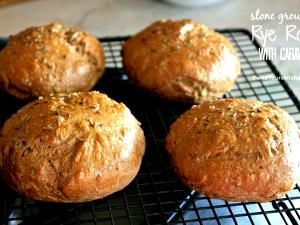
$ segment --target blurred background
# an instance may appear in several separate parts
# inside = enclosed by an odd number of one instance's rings
[[[131,35],[134,34],[154,21],[163,18],[190,18],[195,19],[213,28],[245,28],[251,30],[251,26],[255,24],[259,24],[263,26],[264,30],[271,29],[275,29],[278,34],[277,39],[271,43],[272,47],[300,47],[300,40],[294,40],[286,41],[284,33],[285,26],[278,24],[277,20],[268,20],[250,21],[250,14],[255,13],[258,8],[261,12],[272,13],[299,13],[299,0],[267,0],[263,1],[259,0],[253,0],[249,1],[241,0],[170,0],[167,1],[161,0],[78,0],[0,0],[0,37],[6,37],[11,34],[14,34],[29,26],[46,24],[52,21],[57,21],[67,25],[74,26],[100,37]],[[291,76],[300,76],[300,65],[299,60],[289,61],[276,60],[275,63],[282,75]],[[300,99],[300,80],[295,81],[287,81]],[[300,29],[300,19],[288,22],[295,25]]]

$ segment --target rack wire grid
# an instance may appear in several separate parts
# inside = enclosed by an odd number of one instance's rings
[[[168,156],[164,148],[164,141],[170,125],[178,116],[191,107],[191,105],[163,100],[149,95],[141,91],[128,81],[122,70],[122,63],[120,52],[122,44],[128,37],[101,38],[106,57],[106,72],[94,89],[107,93],[111,97],[126,104],[142,124],[147,143],[146,152],[138,175],[125,189],[102,199],[87,203],[75,204],[48,203],[36,201],[22,197],[12,191],[1,181],[0,188],[0,224],[7,225],[21,224],[26,225],[42,224],[47,225],[58,224],[62,225],[81,224],[121,225],[154,224],[184,224],[188,225],[197,224],[205,225],[222,224],[240,224],[244,225],[253,224],[265,225],[298,224],[300,220],[300,191],[298,183],[291,192],[279,199],[266,203],[252,203],[230,202],[208,198],[182,185],[174,173]],[[270,61],[263,61],[259,59],[258,50],[259,44],[251,39],[251,35],[247,30],[237,29],[219,31],[229,38],[237,50],[241,63],[241,73],[235,86],[227,96],[259,100],[275,104],[281,107],[293,116],[299,126],[300,122],[300,105],[298,100]],[[26,103],[17,100],[1,92],[0,97],[3,106],[0,111],[0,120],[1,124],[14,112]],[[2,40],[1,46],[5,46],[6,40]],[[269,76],[269,80],[264,80],[262,76]]]

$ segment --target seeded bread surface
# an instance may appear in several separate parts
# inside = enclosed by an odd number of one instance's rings
[[[166,147],[171,157],[175,170],[183,182],[190,187],[210,197],[231,201],[248,201],[263,202],[273,200],[284,195],[292,189],[299,176],[299,168],[300,160],[299,153],[300,140],[296,123],[289,114],[277,106],[252,100],[228,99],[230,100],[220,100],[208,101],[198,106],[194,106],[175,121],[171,126],[170,131],[166,139]]]
[[[67,93],[90,90],[102,75],[104,71],[104,53],[100,42],[93,36],[74,28],[66,27],[58,23],[52,23],[47,25],[38,27],[30,27],[19,33],[10,37],[8,43],[0,53],[0,85],[3,90],[16,97],[22,99],[35,98],[39,96],[48,96],[55,93]]]
[[[129,78],[139,86],[148,92],[166,99],[180,101],[197,103],[209,99],[213,99],[221,96],[232,88],[240,71],[240,64],[239,59],[233,46],[227,38],[219,33],[194,20],[161,20],[152,24],[132,37],[123,45],[122,52],[124,69]]]
[[[13,190],[33,199],[54,202],[84,202],[102,198],[127,186],[135,177],[140,167],[145,148],[145,138],[139,123],[124,104],[116,102],[105,95],[97,92],[75,93],[68,95],[58,95],[40,99],[28,104],[7,120],[1,131],[0,146],[0,172],[2,177]]]

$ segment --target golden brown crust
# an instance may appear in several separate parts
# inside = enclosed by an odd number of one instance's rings
[[[279,107],[257,101],[247,100],[230,99],[209,101],[193,107],[177,119],[172,125],[166,140],[166,147],[172,159],[176,172],[185,184],[208,196],[231,201],[252,201],[261,202],[273,200],[285,194],[292,189],[299,175],[299,151],[300,141],[297,131],[297,126],[291,116]]]
[[[100,43],[95,37],[73,28],[65,27],[57,23],[52,23],[44,26],[28,28],[16,35],[10,37],[8,43],[0,54],[0,84],[4,90],[20,99],[31,98],[42,96],[47,96],[54,93],[69,93],[79,91],[87,91],[91,89],[102,75],[104,70],[104,53]]]
[[[222,95],[231,89],[240,71],[240,63],[235,51],[229,40],[220,34],[193,20],[163,20],[154,23],[131,38],[124,44],[122,50],[124,70],[131,80],[146,90],[159,96],[167,99],[191,102],[200,102],[207,99],[215,98]]]
[[[27,105],[21,109],[6,122],[1,132],[0,147],[0,162],[1,174],[4,179],[14,190],[34,199],[46,201],[61,202],[79,202],[88,201],[104,197],[125,187],[131,182],[138,172],[145,149],[145,138],[139,123],[124,104],[119,104],[106,96],[97,92],[77,93],[67,95],[60,95],[37,100]]]

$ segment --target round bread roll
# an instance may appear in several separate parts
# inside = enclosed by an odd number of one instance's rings
[[[54,93],[68,93],[80,91],[87,91],[91,89],[102,75],[104,71],[104,53],[100,43],[95,37],[73,28],[65,27],[58,23],[52,23],[45,26],[37,27],[30,27],[14,36],[10,36],[8,43],[0,53],[0,84],[2,88],[10,94],[21,99],[26,99],[41,96],[48,96]]]
[[[275,199],[289,192],[293,187],[299,175],[299,165],[300,161],[299,152],[300,141],[296,123],[289,114],[277,106],[253,100],[226,99],[209,101],[193,107],[177,119],[172,125],[166,140],[166,147],[171,157],[176,172],[184,183],[207,196],[230,201],[263,202]]]
[[[96,92],[88,93],[75,93],[68,95],[58,95],[46,98],[42,98],[31,103],[22,108],[5,123],[1,131],[0,148],[0,161],[1,175],[11,188],[24,195],[33,199],[54,202],[82,202],[102,198],[127,186],[135,177],[140,167],[145,148],[145,138],[139,123],[124,104],[119,104],[105,95]]]
[[[240,63],[235,50],[229,40],[222,35],[193,20],[162,20],[154,23],[131,38],[124,44],[122,50],[124,71],[130,79],[145,90],[166,99],[181,101],[198,103],[204,100],[215,98],[222,95],[231,89],[240,71]]]

